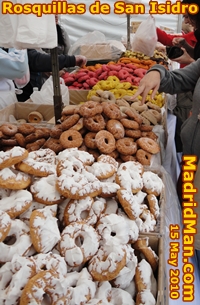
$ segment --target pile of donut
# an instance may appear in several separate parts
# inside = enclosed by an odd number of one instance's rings
[[[81,150],[85,150],[92,154],[97,161],[98,156],[103,153],[113,157],[118,161],[124,162],[132,160],[134,161],[138,161],[144,165],[150,165],[152,155],[160,152],[160,147],[157,141],[158,136],[152,131],[153,127],[154,126],[145,124],[142,116],[132,107],[124,107],[122,109],[116,104],[105,102],[101,103],[93,101],[88,101],[83,104],[67,107],[62,111],[61,124],[53,127],[51,131],[51,137],[44,146],[56,150],[51,146],[46,146],[50,143],[56,146],[61,145],[64,149],[67,148],[77,147]]]
[[[19,146],[25,148],[29,151],[36,150],[40,149],[46,142],[47,140],[50,136],[50,132],[51,128],[38,126],[38,127],[28,123],[20,122],[22,123],[17,124],[7,123],[3,123],[0,127],[0,148],[3,152],[4,151],[8,150],[15,146]]]
[[[62,111],[61,124],[56,125],[51,128],[43,127],[37,127],[26,123],[17,125],[6,123],[0,126],[0,149],[5,150],[17,145],[25,148],[29,151],[34,151],[43,148],[49,148],[57,153],[67,148],[77,147],[81,150],[85,150],[94,155],[96,160],[100,154],[107,154],[122,162],[132,160],[138,161],[144,165],[150,165],[152,156],[160,151],[160,147],[157,141],[158,136],[152,131],[153,127],[145,117],[141,115],[132,107],[121,107],[113,103],[88,101],[81,105],[74,105],[66,108]],[[142,112],[150,113],[153,109]]]
[[[0,151],[0,284],[0,303],[16,305],[33,304],[41,304],[46,296],[51,304],[77,305],[92,304],[124,305],[137,304],[156,304],[157,284],[155,277],[158,266],[158,256],[150,246],[148,237],[139,237],[139,232],[147,232],[154,229],[160,212],[159,199],[163,190],[163,183],[159,175],[151,171],[144,171],[143,165],[135,161],[131,161],[119,164],[113,157],[101,154],[96,162],[93,156],[87,152],[81,151],[76,148],[66,149],[56,155],[54,151],[47,149],[29,152],[24,148],[16,146],[6,152]]]

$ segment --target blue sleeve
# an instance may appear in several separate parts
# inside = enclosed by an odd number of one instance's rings
[[[28,63],[27,52],[26,50],[21,50],[11,49],[10,48],[8,53],[4,51],[4,50],[0,48],[0,77],[5,78],[7,78],[12,80],[16,78],[22,78],[27,71],[28,67]]]

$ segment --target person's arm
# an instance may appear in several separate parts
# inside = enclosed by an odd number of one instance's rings
[[[34,49],[29,49],[28,52],[29,65],[30,71],[35,72],[50,72],[52,71],[52,67],[51,56],[50,54],[41,53]],[[60,71],[64,68],[71,67],[80,66],[80,67],[85,65],[87,61],[85,57],[86,56],[76,55],[77,56],[71,55],[73,56],[65,55],[58,55],[59,69]]]
[[[141,80],[137,91],[131,98],[133,101],[138,95],[142,95],[142,103],[145,103],[146,97],[150,90],[153,90],[152,94],[152,98],[154,98],[157,91],[162,92],[173,94],[178,93],[185,92],[193,90],[200,76],[200,59],[183,68],[170,71],[169,72],[166,68],[161,65],[154,65]]]
[[[2,49],[0,47],[0,77],[10,79],[12,80],[16,78],[21,78],[26,74],[28,67],[28,63],[26,50],[17,50],[13,48],[9,49],[8,53]]]
[[[174,37],[174,35],[167,34],[167,33],[159,28],[156,28],[158,40],[159,42],[166,46],[172,46],[172,41]]]
[[[34,49],[29,49],[28,51],[28,55],[30,71],[37,72],[50,72],[52,71],[52,67],[51,56],[50,54],[41,53]],[[59,69],[60,70],[61,70],[66,67],[74,67],[76,64],[76,60],[75,56],[62,55],[58,55]]]

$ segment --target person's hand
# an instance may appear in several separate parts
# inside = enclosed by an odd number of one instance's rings
[[[62,77],[62,75],[63,75],[67,72],[64,70],[60,70],[59,72],[59,76]]]
[[[182,56],[179,57],[172,60],[172,59],[170,60],[178,62],[180,64],[189,64],[195,60],[187,53],[187,51],[183,48],[181,48],[183,51],[184,52]]]
[[[158,71],[154,70],[146,74],[141,80],[137,91],[131,98],[131,100],[133,100],[140,95],[142,96],[141,104],[144,104],[147,96],[150,90],[153,90],[151,96],[152,100],[154,98],[159,88],[160,84],[160,74]]]
[[[81,55],[77,55],[75,56],[76,60],[76,66],[82,67],[86,65],[87,61],[86,57]]]
[[[184,47],[186,43],[185,39],[180,37],[175,37],[174,39],[173,37],[172,44],[173,46]]]

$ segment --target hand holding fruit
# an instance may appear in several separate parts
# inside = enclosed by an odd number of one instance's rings
[[[86,57],[81,55],[77,55],[75,56],[76,60],[76,66],[82,67],[86,65],[87,61]]]

